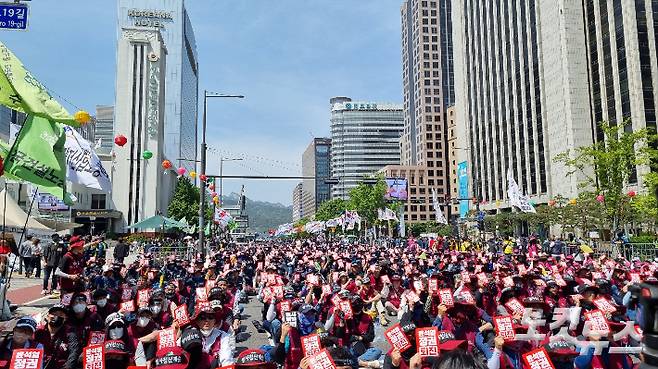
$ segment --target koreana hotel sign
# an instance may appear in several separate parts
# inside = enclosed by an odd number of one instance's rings
[[[153,27],[164,28],[166,23],[173,21],[173,12],[157,10],[129,9],[128,11],[128,15],[133,21],[134,26],[147,27]]]

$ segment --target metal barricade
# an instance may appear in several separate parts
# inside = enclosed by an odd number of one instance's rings
[[[619,247],[621,250],[623,256],[628,260],[630,260],[637,257],[644,261],[653,261],[658,255],[658,243],[630,243],[624,244],[618,243]]]
[[[160,261],[164,261],[173,256],[182,260],[192,261],[196,259],[196,251],[193,246],[181,245],[165,245],[161,246],[157,246],[151,247],[145,250],[146,252],[151,254],[154,259]]]

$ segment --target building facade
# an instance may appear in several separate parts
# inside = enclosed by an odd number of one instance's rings
[[[439,198],[443,198],[449,194],[449,158],[447,146],[448,131],[446,109],[455,102],[452,20],[452,0],[425,1],[421,0],[406,0],[401,7],[403,84],[404,102],[404,129],[401,141],[401,164],[405,166],[419,165],[418,171],[424,168],[423,194],[418,196],[417,201],[421,203],[426,212],[422,219],[434,220],[434,210],[432,206],[431,191],[435,189]],[[443,206],[442,210],[448,217],[450,210]]]
[[[100,105],[96,105],[95,130],[95,136],[96,140],[100,140],[100,147],[96,149],[97,153],[102,154],[110,154],[114,146],[114,106]]]
[[[615,0],[609,1],[585,0],[577,14],[582,16],[586,49],[588,75],[590,83],[589,94],[590,99],[589,112],[591,116],[593,136],[596,141],[603,140],[603,133],[597,123],[604,121],[619,124],[630,119],[632,123],[623,127],[627,132],[646,128],[656,133],[656,104],[658,104],[658,60],[657,56],[658,28],[658,1],[642,0],[631,1]],[[649,167],[638,167],[629,180],[631,186],[636,185],[643,187],[643,175],[647,173]]]
[[[292,218],[293,222],[297,222],[304,217],[303,200],[303,183],[298,183],[293,190],[292,195],[292,207],[293,205]]]
[[[305,179],[303,182],[303,194],[302,203],[304,216],[310,219],[314,216],[316,211],[321,203],[330,199],[330,185],[325,181],[331,177],[331,139],[327,138],[314,138],[303,154],[302,159],[302,175],[305,177],[312,177],[315,179]]]
[[[188,170],[193,170],[197,154],[198,80],[199,76],[196,43],[193,29],[186,9],[184,0],[118,0],[118,29],[120,34],[123,27],[145,27],[159,31],[162,36],[164,44],[167,50],[166,81],[164,124],[165,128],[164,137],[164,156],[177,166],[185,166]],[[119,60],[117,64],[125,61]],[[123,132],[114,131],[118,134]]]
[[[335,97],[330,100],[331,108],[331,176],[339,181],[331,187],[331,198],[348,199],[350,190],[358,185],[365,176],[374,175],[386,165],[400,164],[400,138],[403,128],[403,115],[402,104],[386,104],[370,102],[354,102],[348,97]]]

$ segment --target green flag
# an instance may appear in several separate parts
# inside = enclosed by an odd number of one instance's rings
[[[210,223],[208,223],[205,228],[204,233],[207,236],[211,235],[210,234]]]
[[[62,125],[40,117],[30,116],[21,129],[20,133],[5,159],[5,172],[9,175],[26,181],[35,185],[42,191],[47,192],[63,200],[70,206],[73,202],[66,192],[66,163],[64,150],[65,134]]]
[[[0,41],[0,105],[4,105],[12,109],[76,127],[80,126],[64,107],[52,97],[45,87],[26,69],[18,58]]]

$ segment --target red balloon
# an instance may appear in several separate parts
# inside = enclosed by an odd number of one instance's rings
[[[207,180],[207,176],[205,174],[201,174],[199,177],[199,179],[203,182],[205,182]]]
[[[168,160],[164,160],[162,163],[163,170],[164,169],[170,169],[172,167],[172,163]]]
[[[117,135],[114,140],[115,144],[121,147],[125,145],[127,142],[127,138],[123,135]]]
[[[636,196],[636,192],[632,190],[628,192],[628,196],[631,197],[631,198]]]
[[[600,194],[596,197],[596,200],[600,203],[604,202],[604,196]]]

